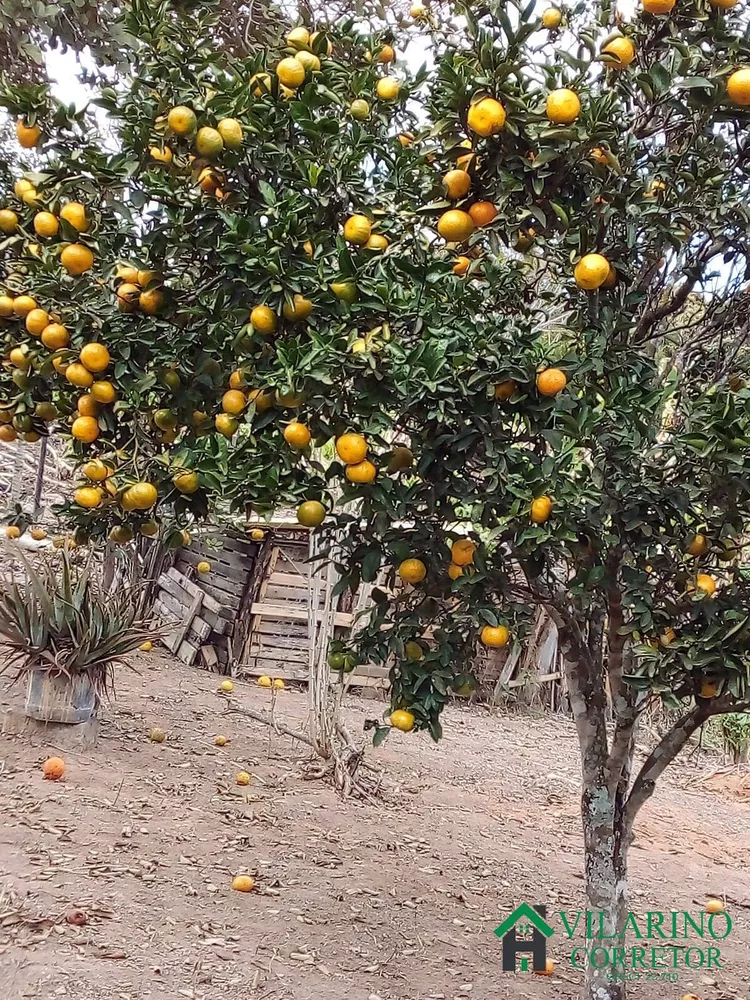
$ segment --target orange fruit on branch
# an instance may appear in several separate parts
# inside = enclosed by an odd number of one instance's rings
[[[72,436],[83,443],[91,443],[97,439],[99,435],[99,427],[95,416],[79,416],[73,422],[71,429]]]
[[[607,280],[610,270],[610,264],[606,257],[598,253],[590,253],[583,256],[576,265],[574,271],[574,278],[580,288],[591,291],[600,287]]]
[[[469,209],[468,213],[475,225],[480,228],[490,224],[496,217],[498,213],[496,207],[490,201],[479,201],[472,204]]]
[[[437,224],[437,230],[440,236],[448,242],[462,243],[469,239],[475,230],[475,224],[471,215],[463,210],[452,209],[443,213]]]
[[[467,118],[467,123],[470,130],[483,137],[489,137],[498,133],[504,126],[506,119],[506,114],[503,105],[495,99],[490,97],[483,97],[470,107]]]
[[[557,368],[548,368],[538,373],[536,380],[536,385],[538,390],[541,395],[551,397],[556,395],[566,387],[567,383],[567,378],[561,370]]]
[[[413,585],[422,582],[425,578],[427,573],[427,569],[423,561],[417,558],[408,558],[400,563],[397,571],[400,578],[406,583]]]
[[[335,447],[338,456],[347,465],[361,463],[365,458],[368,451],[368,445],[363,435],[352,432],[347,432],[336,439]]]
[[[85,206],[79,202],[73,201],[65,204],[60,211],[60,218],[65,220],[79,232],[83,232],[87,231],[90,225],[90,220],[87,218]]]
[[[377,473],[377,469],[373,463],[366,459],[362,461],[354,464],[350,464],[346,466],[345,474],[347,479],[353,483],[364,484],[370,483],[375,480]]]
[[[392,727],[404,732],[409,732],[413,730],[415,722],[415,716],[407,710],[400,709],[391,713],[390,718],[390,723]]]
[[[84,245],[75,243],[69,245],[64,248],[60,256],[61,265],[73,276],[79,276],[89,270],[93,266],[94,258],[92,251]]]
[[[79,360],[90,372],[97,373],[104,371],[109,366],[111,359],[109,351],[103,344],[96,342],[85,344],[81,350]]]
[[[553,501],[549,496],[543,495],[535,498],[532,502],[530,513],[531,520],[535,524],[543,524],[548,520],[551,514],[553,506]]]
[[[547,96],[546,105],[546,114],[551,123],[568,125],[575,121],[581,110],[580,100],[575,92],[567,88],[560,88],[553,91]]]
[[[309,445],[311,438],[311,433],[308,427],[304,424],[297,421],[293,421],[284,428],[283,435],[287,443],[293,448],[301,451]]]
[[[482,643],[486,646],[494,648],[502,647],[507,644],[509,637],[509,629],[505,626],[495,626],[485,625],[482,629],[480,637]]]

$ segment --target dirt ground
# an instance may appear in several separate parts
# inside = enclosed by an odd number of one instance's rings
[[[178,1000],[423,1000],[574,997],[580,976],[549,942],[559,967],[551,978],[501,972],[501,947],[492,930],[520,901],[546,902],[552,910],[582,908],[582,861],[578,817],[578,763],[574,732],[567,719],[488,715],[483,709],[453,708],[446,713],[444,741],[436,747],[426,735],[394,734],[367,758],[384,767],[383,802],[375,806],[340,800],[329,786],[304,778],[305,747],[237,714],[227,714],[215,677],[153,653],[139,658],[138,671],[119,681],[117,711],[106,713],[96,748],[64,751],[67,769],[64,782],[43,781],[40,764],[51,751],[41,737],[0,736],[0,982],[8,999],[66,997],[75,1000]],[[700,909],[708,894],[726,894],[736,927],[722,946],[723,970],[682,972],[677,983],[637,983],[630,995],[662,1000],[693,992],[711,1000],[750,996],[750,965],[750,804],[726,790],[698,781],[710,766],[705,757],[676,765],[642,815],[631,862],[634,911]],[[305,718],[305,693],[286,690],[277,697],[277,712],[288,724]],[[383,709],[378,702],[349,698],[345,712],[352,732]],[[255,709],[269,706],[270,694],[240,681],[233,692],[238,702]],[[260,889],[251,895],[230,891],[236,873],[252,873]],[[168,741],[153,745],[147,737],[153,725],[166,729]],[[21,691],[0,694],[0,710],[21,702]],[[253,772],[249,789],[233,783],[239,768]],[[76,909],[86,915],[83,927],[66,922]],[[212,744],[217,732],[230,737],[224,749]]]

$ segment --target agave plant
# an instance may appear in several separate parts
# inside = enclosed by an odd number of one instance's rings
[[[141,616],[138,588],[121,588],[114,593],[105,593],[96,578],[95,566],[90,558],[80,569],[73,565],[67,552],[62,551],[60,563],[42,560],[35,566],[21,553],[19,557],[24,566],[25,579],[23,583],[7,581],[0,592],[0,637],[8,654],[0,672],[16,669],[18,677],[32,669],[70,678],[86,674],[99,698],[112,686],[114,667],[146,640],[154,638],[154,630]]]

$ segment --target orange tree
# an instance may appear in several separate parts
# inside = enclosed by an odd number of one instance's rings
[[[125,542],[138,530],[179,539],[179,529],[213,512],[265,510],[282,501],[298,503],[300,520],[328,532],[344,590],[386,575],[358,653],[392,664],[392,726],[440,734],[440,713],[451,691],[471,686],[470,663],[477,646],[519,642],[532,609],[541,604],[557,624],[582,757],[587,900],[610,928],[622,928],[627,908],[627,857],[635,816],[669,762],[710,715],[746,709],[750,598],[741,560],[750,504],[745,468],[750,398],[743,381],[748,222],[745,138],[750,92],[750,52],[741,13],[703,4],[648,0],[630,24],[620,23],[606,3],[545,12],[508,3],[420,10],[408,32],[430,37],[434,59],[414,77],[392,59],[392,27],[366,35],[352,20],[312,34],[300,25],[283,49],[239,59],[211,44],[214,5],[128,4],[123,23],[134,40],[129,76],[97,97],[116,139],[95,140],[96,120],[73,121],[42,92],[9,88],[5,101],[14,113],[39,118],[46,168],[5,193],[4,312],[3,436],[68,433],[87,479],[64,511],[86,536]],[[656,698],[679,710],[679,719],[635,773],[634,746],[640,714]],[[587,994],[619,1000],[625,988],[588,966]]]

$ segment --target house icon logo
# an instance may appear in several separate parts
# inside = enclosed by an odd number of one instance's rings
[[[528,953],[532,956],[532,968],[534,972],[544,972],[546,968],[546,940],[555,933],[553,929],[546,921],[547,909],[545,905],[536,905],[532,906],[527,903],[521,903],[494,932],[496,936],[502,939],[503,948],[502,961],[502,971],[516,972],[516,956],[520,954],[520,971],[528,971],[529,965]]]

